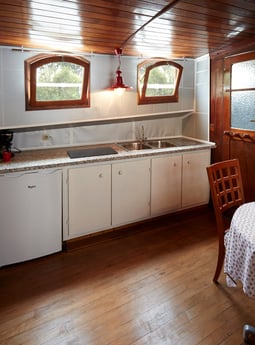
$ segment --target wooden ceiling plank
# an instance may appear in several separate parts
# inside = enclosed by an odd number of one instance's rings
[[[254,0],[235,0],[234,2],[231,0],[217,0],[217,2],[221,5],[231,5],[241,10],[245,7],[246,10],[255,12],[255,4]],[[240,11],[239,12],[240,14]]]
[[[219,20],[223,19],[228,20],[235,20],[243,22],[245,17],[249,17],[254,18],[253,13],[244,9],[243,10],[246,14],[245,16],[241,14],[241,11],[235,10],[234,6],[230,7],[222,6],[218,5],[216,0],[213,1],[209,0],[201,0],[203,1],[195,0],[183,0],[177,5],[178,9],[183,10],[189,11],[193,13],[200,13],[209,17],[215,18],[215,20]],[[254,19],[253,22],[254,24]]]
[[[35,47],[47,47],[47,38],[64,43],[68,42],[77,43],[77,49],[86,51],[90,49],[95,52],[112,54],[114,48],[129,40],[125,45],[125,54],[136,55],[138,45],[145,51],[150,51],[153,46],[163,52],[180,56],[192,55],[196,58],[200,54],[216,50],[224,46],[254,37],[255,31],[255,2],[251,0],[181,0],[174,2],[172,7],[167,11],[161,11],[166,5],[171,6],[170,2],[166,0],[74,0],[19,0],[12,2],[8,0],[0,0],[0,45],[14,45],[18,42]],[[31,33],[37,39],[37,43],[31,40]],[[82,43],[84,47],[78,47],[78,42]],[[138,29],[138,33],[134,34]]]
[[[227,20],[221,20],[217,17],[201,13],[186,11],[184,10],[180,11],[176,9],[172,9],[174,10],[168,13],[167,13],[162,16],[162,19],[174,20],[178,21],[187,22],[191,24],[197,24],[202,25],[210,30],[211,27],[220,27],[228,29],[232,27],[234,25],[231,25],[231,21]],[[248,18],[247,24],[248,23],[254,24],[254,18]],[[243,19],[240,23],[240,24],[243,23]]]

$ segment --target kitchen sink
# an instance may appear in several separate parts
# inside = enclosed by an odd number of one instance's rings
[[[154,148],[163,148],[176,147],[176,145],[168,141],[164,140],[154,140],[150,141],[146,142],[146,143]]]
[[[161,148],[165,148],[176,147],[176,145],[167,140],[151,140],[142,142],[138,141],[134,142],[118,143],[118,145],[125,149],[129,151],[137,150],[152,149]]]
[[[118,145],[129,151],[137,150],[152,149],[152,147],[146,143],[142,142],[128,142],[126,143],[119,143]]]
[[[177,138],[161,139],[154,139],[142,141],[137,141],[121,143],[118,143],[119,146],[128,151],[140,150],[151,149],[169,148],[176,147],[186,146],[200,144],[197,141],[185,138],[179,137],[175,137]]]

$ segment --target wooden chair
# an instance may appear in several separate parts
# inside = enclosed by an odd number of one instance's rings
[[[215,273],[213,279],[216,284],[221,272],[225,257],[224,236],[225,232],[228,231],[231,218],[236,208],[245,202],[240,167],[238,159],[232,159],[230,160],[222,161],[211,165],[207,167],[207,171],[210,187],[212,200],[216,219],[219,243],[218,246],[218,259]]]

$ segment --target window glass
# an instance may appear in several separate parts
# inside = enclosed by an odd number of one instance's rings
[[[233,64],[232,67],[232,89],[254,88],[255,88],[255,60],[249,60],[251,61],[246,61],[238,63]]]
[[[174,93],[176,78],[177,72],[178,74],[178,70],[177,68],[170,65],[163,65],[153,68],[149,73],[148,82],[146,92],[146,96],[172,96]]]
[[[41,66],[36,69],[36,101],[45,101],[68,100],[80,100],[82,96],[82,87],[83,83],[84,67],[77,64],[66,62],[53,62]]]
[[[231,127],[234,128],[249,130],[255,130],[255,117],[254,113],[255,105],[255,60],[251,60],[238,63],[234,63],[232,66],[231,75]]]
[[[236,92],[232,92],[231,108],[231,127],[236,128],[251,130],[255,130],[255,122],[252,121],[255,120],[254,108],[255,110],[255,91],[249,91],[245,92],[240,91]]]

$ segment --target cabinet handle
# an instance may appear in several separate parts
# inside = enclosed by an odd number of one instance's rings
[[[190,165],[190,161],[188,159],[187,164]]]
[[[102,178],[103,176],[103,174],[101,172],[99,175],[99,178]]]
[[[175,167],[178,165],[175,163],[172,165]]]
[[[122,175],[123,173],[120,169],[118,172],[118,175]]]
[[[28,185],[27,187],[30,189],[36,188],[36,185]]]

